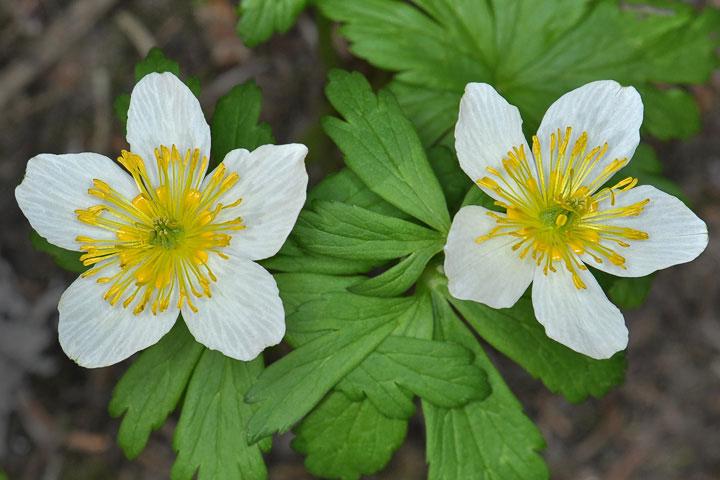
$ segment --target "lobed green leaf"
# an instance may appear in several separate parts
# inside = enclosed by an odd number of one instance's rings
[[[376,213],[360,207],[333,201],[318,201],[313,202],[313,211],[303,210],[295,227],[296,238],[303,248],[313,253],[360,260],[386,260],[402,257],[420,249],[441,249],[444,244],[444,238],[442,234],[410,222]]]
[[[265,442],[261,445],[249,445],[245,434],[247,421],[257,407],[246,404],[242,397],[263,369],[262,356],[248,363],[226,357],[219,352],[205,349],[189,384],[183,407],[173,440],[173,448],[179,454],[171,470],[171,480],[188,480],[195,477],[199,480],[223,479],[254,480],[267,478],[267,472],[260,449],[269,449],[269,443]]]
[[[284,33],[290,29],[299,13],[305,8],[308,0],[275,0],[271,1],[261,0],[241,0],[238,11],[241,17],[237,27],[237,32],[244,40],[245,45],[253,47],[268,40],[275,31]]]
[[[331,388],[373,351],[395,328],[397,318],[402,309],[382,315],[377,311],[357,311],[349,307],[347,311],[355,311],[360,315],[344,320],[330,319],[339,329],[312,339],[267,368],[245,397],[248,403],[258,403],[257,410],[248,423],[248,437],[251,444],[275,432],[285,432],[311,410]],[[317,328],[332,328],[333,326],[321,325]],[[293,321],[288,317],[288,330]],[[371,297],[353,296],[362,299],[371,299]]]
[[[490,82],[510,103],[519,107],[528,133],[534,133],[546,109],[559,96],[590,81],[611,78],[627,85],[634,85],[646,93],[646,130],[661,138],[684,137],[697,128],[697,109],[681,110],[689,99],[682,94],[660,92],[654,88],[657,83],[703,83],[719,63],[715,53],[720,12],[709,8],[698,15],[691,5],[660,0],[637,2],[562,0],[547,3],[541,8],[532,0],[478,2],[474,0],[366,0],[360,3],[341,0],[316,0],[321,11],[330,18],[345,23],[339,32],[350,39],[352,52],[376,66],[397,72],[390,86],[408,116],[414,120],[425,145],[431,145],[450,133],[457,118],[457,106],[466,84],[470,82]],[[677,117],[665,116],[665,112],[678,113]]]
[[[228,152],[235,149],[243,148],[251,151],[262,145],[275,143],[269,124],[258,124],[262,102],[262,92],[252,79],[242,84],[237,85],[218,101],[211,123],[212,139],[212,151],[216,164],[222,161]]]
[[[159,342],[143,351],[126,372],[115,387],[109,407],[110,416],[117,417],[124,415],[118,434],[118,442],[128,459],[136,458],[145,447],[151,431],[161,427],[170,413],[174,410],[187,385],[193,371],[205,347],[195,341],[180,318],[171,331],[162,338]]]
[[[322,401],[294,431],[296,436],[292,443],[293,448],[306,456],[305,465],[312,474],[327,478],[357,479],[362,475],[370,475],[385,467],[389,461],[393,452],[402,444],[407,432],[407,420],[403,420],[385,417],[370,401],[352,401],[341,392],[332,392]]]
[[[624,352],[619,352],[609,359],[597,360],[578,353],[547,337],[543,327],[535,319],[530,299],[522,298],[511,308],[496,310],[476,302],[455,299],[447,293],[447,297],[450,302],[463,316],[467,321],[488,343],[519,364],[534,377],[539,377],[552,392],[561,392],[570,402],[580,402],[590,395],[599,397],[605,394],[613,387],[621,384],[624,380],[624,371],[626,367]]]
[[[68,271],[75,273],[81,273],[89,269],[79,260],[82,253],[62,248],[50,243],[43,237],[39,235],[36,231],[32,230],[30,234],[31,245],[36,249],[50,255],[53,261],[60,267]]]
[[[460,344],[475,354],[475,364],[486,372],[492,393],[482,401],[474,401],[460,408],[444,408],[423,399],[422,408],[426,424],[427,451],[426,456],[430,467],[428,478],[432,480],[462,479],[469,478],[481,480],[497,479],[520,480],[549,478],[548,468],[537,452],[546,446],[536,426],[524,415],[522,406],[511,392],[474,337],[456,316],[442,294],[432,291],[432,299],[435,322],[435,339]]]
[[[442,189],[431,168],[413,125],[402,113],[394,96],[388,90],[381,90],[376,97],[367,81],[361,74],[335,70],[329,73],[329,82],[326,88],[326,94],[331,103],[346,120],[330,117],[323,119],[322,126],[344,154],[346,164],[372,191],[397,208],[411,215],[437,230],[445,232],[449,229],[450,221]]]

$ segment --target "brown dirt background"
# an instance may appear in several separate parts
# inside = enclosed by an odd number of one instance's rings
[[[252,51],[245,48],[235,33],[234,2],[228,0],[186,1],[156,0],[0,0],[0,311],[0,320],[31,325],[30,333],[0,328],[3,344],[17,347],[15,357],[0,357],[0,396],[10,400],[6,437],[0,439],[0,466],[12,480],[167,479],[174,456],[171,445],[175,417],[152,436],[146,450],[134,462],[127,461],[114,441],[120,420],[108,418],[107,407],[113,386],[130,363],[92,371],[78,367],[62,353],[56,339],[56,298],[74,278],[29,245],[30,227],[15,203],[13,191],[22,177],[27,160],[38,153],[97,152],[113,157],[126,146],[122,129],[113,112],[113,97],[132,90],[134,65],[155,44],[180,63],[183,74],[198,76],[203,84],[202,104],[209,117],[216,100],[234,85],[254,77],[265,93],[262,119],[271,125],[279,143],[315,139],[318,117],[329,110],[322,94],[325,72],[318,53],[318,32],[311,14],[304,13],[292,31]],[[518,367],[498,355],[493,357],[530,417],[540,426],[548,445],[544,453],[554,479],[668,479],[702,480],[720,478],[720,300],[717,274],[720,263],[720,75],[717,71],[708,84],[690,88],[702,108],[703,132],[688,141],[655,144],[668,176],[683,187],[711,231],[708,249],[697,261],[659,272],[645,307],[625,312],[630,334],[626,383],[603,398],[574,405],[547,390]],[[420,479],[426,476],[422,419],[416,416],[411,422],[408,440],[377,479]],[[314,478],[304,471],[301,457],[289,448],[289,435],[278,438],[268,460],[270,480]],[[318,147],[307,160],[312,183],[339,167],[338,156]],[[337,60],[346,68],[359,69],[377,79],[388,78],[349,56],[344,41],[335,41]]]

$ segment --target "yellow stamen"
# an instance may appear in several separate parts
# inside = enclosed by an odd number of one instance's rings
[[[224,260],[229,258],[219,250],[231,244],[231,233],[244,229],[243,219],[239,217],[223,222],[216,222],[217,215],[223,210],[235,207],[241,203],[241,197],[227,205],[218,204],[217,199],[232,188],[239,180],[237,172],[228,173],[223,163],[218,167],[206,186],[202,187],[202,176],[208,164],[207,157],[200,158],[199,150],[188,150],[183,157],[174,146],[161,146],[155,149],[156,175],[151,176],[146,169],[145,161],[138,155],[123,150],[118,160],[134,178],[139,193],[132,199],[126,198],[101,179],[94,179],[89,194],[102,200],[103,204],[75,210],[78,221],[112,231],[114,239],[94,239],[88,236],[77,236],[81,251],[85,252],[80,258],[85,265],[94,265],[81,276],[89,277],[103,270],[111,273],[98,279],[97,283],[110,285],[103,298],[114,306],[127,308],[134,304],[133,313],[137,315],[149,308],[155,315],[168,309],[175,294],[179,298],[173,306],[179,309],[186,305],[194,312],[199,311],[189,297],[212,297],[211,284],[218,280],[208,265],[210,254],[214,253]]]
[[[549,158],[541,158],[541,140],[535,136],[532,143],[532,157],[528,158],[522,146],[513,148],[502,161],[502,169],[487,166],[486,171],[495,178],[483,177],[476,182],[479,186],[493,191],[498,200],[494,203],[506,209],[506,215],[487,212],[498,224],[486,234],[476,237],[478,244],[491,238],[508,235],[519,239],[510,247],[524,259],[529,253],[545,274],[558,271],[554,262],[563,262],[572,276],[575,287],[579,289],[587,288],[577,272],[586,268],[578,256],[586,255],[598,263],[606,261],[625,270],[626,259],[612,248],[628,248],[631,241],[640,241],[649,239],[647,232],[612,225],[615,218],[639,215],[651,200],[647,199],[625,206],[615,206],[623,194],[637,185],[637,178],[628,177],[610,187],[599,187],[627,163],[627,159],[614,159],[599,168],[608,148],[608,143],[589,149],[588,136],[584,131],[571,146],[572,127],[567,127],[564,132],[558,130],[550,135]]]

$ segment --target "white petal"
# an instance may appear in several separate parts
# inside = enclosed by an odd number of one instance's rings
[[[109,283],[99,284],[95,281],[96,277],[80,277],[67,288],[59,302],[59,341],[66,354],[80,365],[89,368],[108,366],[124,360],[134,353],[158,342],[174,325],[179,313],[176,308],[171,308],[154,316],[149,308],[137,315],[133,314],[133,304],[124,309],[120,302],[113,307],[102,297],[110,287]]]
[[[279,343],[285,332],[285,322],[284,311],[275,280],[264,268],[248,260],[231,255],[229,260],[218,259],[210,264],[218,281],[211,284],[212,299],[205,297],[193,300],[199,312],[194,314],[186,304],[183,308],[183,317],[189,329],[197,341],[211,349],[218,350],[227,356],[240,360],[248,361],[254,358],[267,347]]]
[[[245,229],[234,233],[228,250],[235,252],[239,257],[254,260],[270,257],[280,249],[293,227],[306,198],[308,177],[304,164],[307,148],[299,143],[287,145],[263,145],[252,152],[242,149],[234,150],[228,153],[223,162],[228,172],[236,172],[239,176],[239,181],[229,190],[220,197],[219,201],[227,205],[242,197],[242,201],[237,207],[223,210],[216,220],[220,222],[242,217]],[[205,180],[205,185],[212,176],[212,172]]]
[[[75,239],[81,234],[96,239],[107,239],[114,238],[113,233],[105,229],[88,225],[79,221],[74,210],[107,203],[88,194],[88,189],[93,188],[93,179],[98,179],[107,183],[120,194],[131,200],[139,192],[130,175],[108,158],[94,153],[78,153],[61,155],[41,154],[30,159],[22,183],[16,187],[15,193],[18,204],[34,229],[51,243],[70,250],[78,250],[80,245]]]
[[[620,217],[598,222],[616,226],[627,227],[647,233],[649,238],[645,240],[624,240],[631,245],[623,248],[612,242],[603,241],[603,244],[625,257],[627,270],[605,261],[600,265],[585,253],[582,260],[596,268],[618,276],[633,277],[642,276],[670,266],[691,261],[703,252],[708,243],[707,225],[699,218],[680,200],[651,186],[639,186],[616,196],[615,206],[610,206],[610,199],[600,202],[598,211],[630,205],[647,199],[651,200],[637,216]]]
[[[445,260],[444,267],[448,282],[449,291],[456,298],[480,302],[495,308],[504,308],[512,306],[526,290],[532,279],[536,266],[529,254],[525,259],[521,259],[518,252],[511,250],[512,245],[518,241],[516,237],[506,236],[491,238],[482,242],[476,242],[477,238],[486,234],[497,225],[494,219],[486,214],[489,210],[479,206],[466,206],[459,211],[453,220],[445,248]]]
[[[502,161],[513,148],[523,146],[530,160],[533,153],[528,149],[522,130],[522,119],[517,108],[511,105],[488,84],[480,83],[468,83],[460,103],[459,116],[455,131],[455,145],[460,165],[473,182],[490,175],[485,168],[490,167],[503,171]],[[495,192],[482,188],[488,194],[497,199]]]
[[[597,359],[609,358],[615,353],[626,348],[628,339],[628,333],[623,316],[619,309],[609,301],[593,276],[586,270],[576,270],[587,289],[578,289],[574,286],[571,274],[561,263],[556,261],[557,271],[544,274],[541,269],[536,270],[532,291],[532,297],[536,318],[545,328],[547,336],[576,351]]]
[[[568,126],[573,127],[568,148],[570,150],[582,133],[587,132],[588,137],[587,152],[607,142],[608,146],[606,153],[598,162],[586,179],[583,185],[590,185],[600,174],[605,167],[616,158],[630,160],[639,142],[639,130],[643,117],[643,104],[638,92],[632,87],[623,87],[615,81],[605,80],[588,83],[564,95],[551,105],[544,116],[537,134],[540,142],[543,162],[543,170],[547,179],[550,168],[550,135],[560,129],[563,135]]]
[[[186,155],[187,150],[199,149],[201,158],[210,155],[210,131],[198,100],[184,83],[171,73],[150,73],[139,81],[132,91],[127,122],[127,138],[132,152],[142,157],[153,185],[158,185],[158,175],[154,151],[162,145],[170,148],[175,145],[182,157]]]

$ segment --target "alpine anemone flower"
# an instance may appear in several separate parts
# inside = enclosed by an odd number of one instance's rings
[[[302,145],[264,145],[251,152],[243,149],[232,150],[212,172],[206,175],[210,153],[210,130],[197,99],[177,77],[169,73],[146,75],[132,90],[127,123],[128,151],[122,151],[117,163],[95,152],[59,155],[41,154],[29,160],[24,179],[16,189],[16,200],[34,229],[49,242],[66,249],[84,252],[80,258],[89,269],[70,285],[59,301],[59,341],[65,353],[83,367],[99,367],[114,364],[157,342],[172,328],[180,313],[197,342],[238,360],[253,360],[265,347],[279,343],[285,332],[284,311],[273,276],[253,261],[273,256],[286,240],[305,200],[308,177],[303,163],[308,149]]]
[[[607,358],[627,347],[628,333],[622,313],[608,299],[587,266],[621,277],[641,277],[660,269],[693,260],[707,247],[707,225],[679,200],[649,185],[638,186],[636,177],[607,182],[630,161],[639,142],[639,130],[643,117],[643,104],[636,90],[611,81],[594,81],[562,96],[547,111],[529,148],[523,135],[520,113],[487,84],[469,83],[462,98],[455,133],[457,155],[462,169],[504,212],[491,211],[480,206],[465,206],[455,216],[446,242],[444,267],[452,296],[500,308],[512,307],[532,282],[532,303],[536,317],[550,338],[595,359]]]

